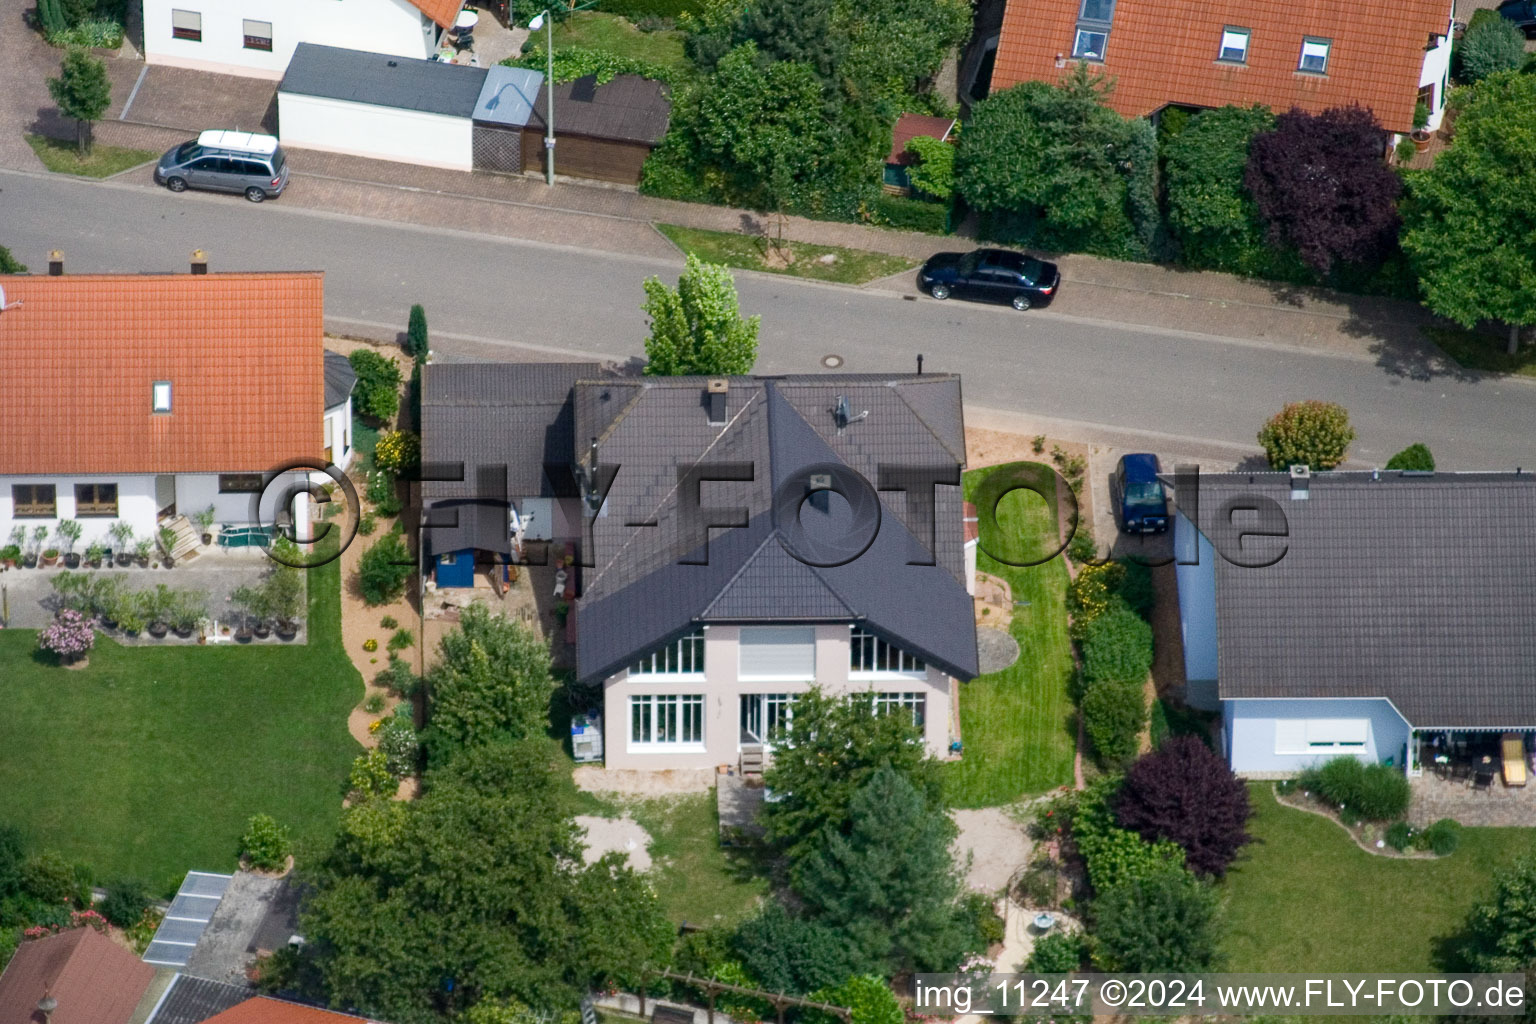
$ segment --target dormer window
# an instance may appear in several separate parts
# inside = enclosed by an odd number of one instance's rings
[[[152,411],[157,414],[169,414],[172,410],[172,387],[170,381],[155,381],[152,386]]]
[[[1249,30],[1244,28],[1229,27],[1223,30],[1218,60],[1230,63],[1245,64],[1248,49],[1249,37]]]
[[[1115,0],[1082,0],[1074,41],[1072,55],[1076,58],[1097,61],[1103,61],[1113,16]]]
[[[1326,74],[1332,41],[1325,39],[1308,37],[1303,40],[1298,70],[1309,73]]]

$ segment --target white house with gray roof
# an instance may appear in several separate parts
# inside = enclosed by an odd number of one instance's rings
[[[1192,703],[1221,708],[1226,753],[1235,772],[1251,777],[1284,777],[1331,757],[1346,755],[1420,772],[1425,762],[1473,752],[1502,763],[1505,740],[1523,752],[1506,771],[1529,762],[1536,725],[1536,515],[1536,476],[1523,473],[1379,472],[1201,474],[1197,488],[1180,485],[1175,541],[1185,666]]]

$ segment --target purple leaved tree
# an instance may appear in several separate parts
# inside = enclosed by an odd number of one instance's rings
[[[1223,758],[1196,736],[1173,736],[1131,765],[1112,805],[1118,824],[1148,840],[1169,839],[1185,849],[1187,867],[1198,874],[1221,877],[1242,846],[1251,841],[1245,826],[1252,812],[1245,784],[1233,775]]]
[[[1316,116],[1296,108],[1277,118],[1274,130],[1253,137],[1244,182],[1267,226],[1270,243],[1293,245],[1303,261],[1323,275],[1337,262],[1366,262],[1380,257],[1395,238],[1400,223],[1396,204],[1402,188],[1400,177],[1383,160],[1386,134],[1369,110],[1354,106],[1327,109]]]
[[[57,654],[65,664],[77,664],[94,646],[94,632],[90,624],[79,612],[67,609],[59,613],[54,622],[39,634],[39,648]]]

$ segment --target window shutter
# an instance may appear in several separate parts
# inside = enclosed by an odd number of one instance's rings
[[[172,25],[174,29],[201,31],[201,14],[197,12],[172,9]]]
[[[1275,750],[1276,754],[1297,753],[1304,753],[1308,751],[1307,730],[1308,722],[1304,719],[1276,719],[1275,724]]]
[[[740,651],[740,675],[744,678],[794,678],[809,681],[815,679],[815,629],[808,627],[746,627],[741,630]]]

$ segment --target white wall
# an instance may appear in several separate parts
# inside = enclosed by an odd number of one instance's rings
[[[1215,574],[1217,554],[1209,541],[1181,511],[1176,515],[1174,524],[1176,561],[1175,569],[1178,591],[1186,679],[1191,682],[1217,680],[1218,657]]]
[[[326,411],[324,420],[325,442],[331,449],[331,462],[344,471],[348,468],[352,459],[352,438],[351,434],[352,412],[352,401],[350,395],[344,402]]]
[[[432,53],[440,30],[408,0],[244,0],[236,5],[225,0],[143,0],[146,62],[280,80],[299,41],[423,59]],[[172,9],[201,13],[202,41],[172,38]],[[244,49],[244,19],[272,23],[272,52]],[[230,125],[210,125],[205,127],[235,127]]]
[[[929,753],[942,757],[950,746],[951,684],[947,676],[931,666],[923,676],[889,674],[876,678],[850,679],[849,628],[846,624],[815,626],[816,662],[814,680],[786,681],[743,681],[738,678],[740,626],[709,626],[705,631],[705,673],[688,677],[629,679],[627,672],[619,672],[604,683],[604,745],[605,767],[635,769],[698,768],[737,763],[740,750],[740,696],[755,693],[803,693],[816,684],[828,693],[877,692],[921,692],[925,695],[924,727]],[[629,696],[633,694],[701,694],[705,696],[702,750],[658,752],[629,748]]]
[[[1436,46],[1425,52],[1419,84],[1420,88],[1435,83],[1435,102],[1431,109],[1427,128],[1432,131],[1437,130],[1443,118],[1452,48],[1451,23],[1454,13],[1454,5],[1447,13],[1447,24],[1446,33]]]
[[[1409,725],[1386,699],[1241,699],[1225,701],[1223,706],[1230,764],[1234,772],[1250,777],[1286,777],[1314,764],[1343,755],[1338,751],[1299,753],[1277,751],[1276,721],[1286,719],[1364,719],[1370,723],[1366,747],[1355,752],[1358,758],[1369,763],[1390,760],[1398,767],[1403,767],[1404,748],[1409,736]]]
[[[468,114],[458,117],[279,92],[279,135],[284,145],[467,171],[472,169],[472,121]]]

